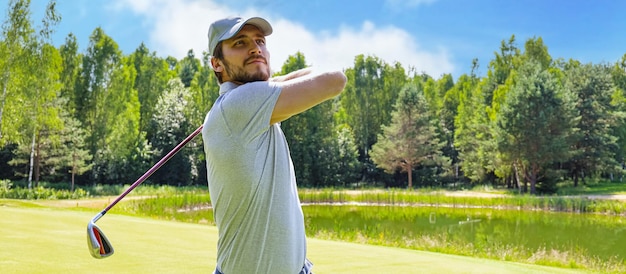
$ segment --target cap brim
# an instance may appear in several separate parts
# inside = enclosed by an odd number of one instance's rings
[[[257,27],[263,32],[265,36],[272,34],[273,30],[269,22],[262,18],[258,17],[252,17],[245,21],[244,22],[240,28],[247,24],[249,24],[253,25]]]
[[[235,36],[245,25],[249,24],[255,26],[261,30],[265,36],[272,34],[273,30],[269,22],[262,18],[258,17],[252,17],[233,26],[229,32],[227,32],[220,38],[218,42],[221,41],[227,40]]]

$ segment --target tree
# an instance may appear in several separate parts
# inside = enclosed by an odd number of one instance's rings
[[[85,132],[80,126],[80,122],[72,117],[66,110],[61,109],[60,118],[63,123],[63,127],[53,128],[48,128],[39,132],[36,145],[37,171],[35,177],[51,182],[60,182],[68,179],[68,174],[70,174],[70,187],[73,192],[75,181],[75,175],[79,175],[89,170],[92,165],[90,164],[91,156],[88,151],[84,149],[84,144]],[[17,176],[28,177],[30,157],[32,149],[30,143],[18,146],[14,151],[16,156],[9,162],[16,167]],[[63,105],[62,99],[58,99],[58,104]]]
[[[481,84],[475,76],[462,75],[456,83],[454,88],[458,94],[458,102],[457,113],[454,118],[454,141],[453,145],[458,153],[458,166],[460,170],[456,172],[475,183],[485,181],[488,173],[493,170],[493,163],[490,157],[485,157],[491,138],[489,122],[484,101]]]
[[[59,51],[62,60],[61,71],[59,78],[61,85],[60,97],[65,99],[67,108],[73,116],[76,108],[75,88],[80,66],[81,57],[78,53],[78,45],[76,36],[71,33],[66,38],[64,44],[60,46]]]
[[[33,174],[36,183],[38,183],[40,178],[41,164],[43,156],[51,153],[43,150],[42,143],[49,143],[46,148],[50,149],[50,145],[56,145],[57,137],[56,135],[62,127],[62,122],[59,115],[61,104],[57,94],[59,90],[58,77],[60,69],[60,56],[55,48],[48,44],[43,45],[34,56],[31,79],[26,86],[26,93],[30,99],[24,102],[24,116],[29,118],[30,122],[25,122],[21,129],[25,136],[31,136],[30,161],[30,169],[28,179],[30,188],[32,185]]]
[[[339,139],[336,123],[334,118],[337,102],[336,100],[329,100],[318,105],[285,121],[281,125],[290,146],[290,153],[292,157],[299,185],[317,187],[345,184],[347,180],[351,180],[349,173],[354,172],[356,158],[352,158],[353,154],[348,140],[344,138]],[[307,67],[303,53],[298,52],[285,62],[280,73],[282,75]]]
[[[576,109],[580,118],[575,126],[578,130],[575,143],[572,148],[575,153],[568,165],[574,182],[574,186],[578,185],[579,178],[585,180],[585,174],[590,174],[597,171],[613,172],[619,169],[614,153],[618,150],[617,138],[614,134],[613,129],[619,122],[617,108],[612,102],[612,98],[615,92],[615,87],[612,80],[610,67],[588,64],[581,65],[575,61],[565,68],[565,87],[576,95]]]
[[[105,147],[101,150],[102,161],[100,167],[103,168],[101,173],[107,181],[131,182],[141,175],[150,165],[150,160],[152,160],[153,152],[152,148],[147,141],[145,133],[140,130],[140,105],[137,91],[133,87],[134,79],[136,79],[136,74],[130,57],[123,57],[119,68],[113,71],[109,85],[110,94],[106,106],[111,112],[105,115],[106,119],[113,119],[109,122],[110,126],[106,133]]]
[[[327,149],[328,153],[331,157],[327,162],[324,179],[322,182],[324,186],[341,186],[345,187],[358,180],[361,168],[361,164],[358,160],[358,152],[351,129],[344,125],[337,125],[335,129],[334,137],[329,140],[329,145]]]
[[[61,133],[61,140],[62,148],[60,151],[63,157],[61,162],[63,167],[61,170],[66,171],[71,175],[70,182],[70,190],[74,192],[75,186],[75,176],[83,174],[91,169],[93,165],[91,162],[92,156],[86,148],[85,137],[86,139],[86,134],[79,121],[70,115],[65,115],[63,135]]]
[[[613,95],[613,103],[618,111],[616,113],[620,114],[615,116],[619,118],[616,124],[613,128],[613,135],[618,137],[617,144],[619,148],[616,152],[616,159],[624,168],[626,155],[626,82],[626,54],[624,54],[619,61],[614,64],[611,70],[612,79],[615,86],[615,91]]]
[[[546,70],[542,69],[540,63],[529,61],[524,64],[516,76],[515,84],[508,94],[496,120],[496,136],[498,149],[504,162],[511,166],[519,184],[524,180],[524,188],[520,187],[525,193],[527,189],[526,181],[530,183],[530,193],[535,195],[537,183],[550,165],[556,162],[568,160],[571,156],[569,148],[572,144],[572,135],[576,121],[575,108],[573,97],[571,93],[560,85],[557,79]]]
[[[189,88],[190,96],[188,106],[186,110],[186,115],[192,125],[198,125],[202,124],[206,115],[211,108],[213,103],[219,97],[219,85],[211,67],[210,58],[206,52],[204,52],[203,57],[202,66],[200,66],[194,76]]]
[[[133,66],[137,74],[133,87],[138,93],[140,108],[140,131],[146,133],[146,138],[151,139],[157,132],[150,126],[150,122],[155,111],[155,106],[162,93],[165,89],[169,80],[176,77],[174,70],[170,70],[168,62],[164,59],[157,56],[155,52],[150,52],[143,42],[131,55]]]
[[[454,118],[454,147],[458,154],[456,173],[466,178],[475,183],[487,181],[488,174],[492,174],[494,169],[494,164],[493,157],[489,155],[494,155],[495,147],[493,140],[493,127],[488,115],[488,109],[487,104],[492,102],[485,100],[485,90],[490,90],[493,86],[494,81],[489,81],[488,78],[479,79],[475,73],[478,67],[478,59],[472,60],[472,70],[470,75],[462,75],[456,83],[454,88],[458,97],[458,102],[457,113]]]
[[[451,74],[444,74],[436,83],[438,98],[437,108],[430,107],[432,112],[437,119],[437,134],[445,144],[442,150],[443,154],[452,161],[452,164],[458,164],[458,152],[454,146],[454,135],[455,129],[454,120],[458,112],[460,95],[459,86],[455,85]]]
[[[2,24],[2,41],[0,44],[0,69],[0,84],[2,90],[0,96],[0,146],[9,143],[18,143],[21,135],[18,128],[21,119],[20,110],[21,102],[27,98],[23,93],[23,83],[28,82],[24,79],[28,77],[27,60],[32,54],[29,48],[35,38],[34,35],[35,31],[31,25],[30,0],[11,0],[8,4],[6,21]]]
[[[515,35],[512,35],[507,42],[501,40],[500,53],[495,53],[495,58],[489,64],[488,78],[490,78],[496,86],[504,84],[509,77],[511,71],[518,67],[517,62],[520,52],[519,48],[515,45]],[[491,103],[492,99],[493,93],[485,93],[484,95],[487,102]]]
[[[400,93],[395,105],[395,111],[392,112],[392,119],[391,124],[383,127],[383,132],[378,138],[378,142],[372,147],[371,156],[375,164],[389,173],[393,173],[399,170],[408,174],[408,188],[413,188],[412,178],[413,170],[416,166],[443,165],[446,161],[442,154],[441,149],[445,144],[440,142],[436,133],[436,128],[430,115],[428,105],[420,85],[408,84]]]
[[[190,85],[200,67],[200,63],[198,59],[196,59],[192,49],[188,51],[188,52],[186,57],[180,61],[177,65],[178,76],[183,84],[187,89]]]
[[[185,115],[191,128],[197,127],[203,123],[205,117],[211,108],[214,101],[219,97],[219,85],[211,67],[210,58],[207,52],[203,52],[202,64],[196,72],[189,88],[189,94],[187,106],[185,109]],[[206,184],[206,160],[201,138],[197,138],[189,142],[186,147],[188,147],[193,158],[192,171],[192,178],[197,183]]]
[[[27,73],[22,92],[26,100],[21,104],[23,108],[21,117],[18,121],[21,135],[30,137],[30,160],[28,178],[28,187],[32,187],[33,174],[35,182],[39,183],[42,155],[49,154],[49,151],[42,151],[42,143],[54,142],[55,138],[48,136],[61,127],[61,121],[58,114],[60,106],[57,97],[57,93],[59,89],[58,78],[60,70],[60,56],[57,50],[49,44],[50,35],[53,31],[52,27],[57,24],[60,19],[55,10],[55,2],[51,1],[47,6],[40,31],[27,42],[25,52],[31,53],[26,56],[22,56],[26,62],[24,68]]]
[[[46,8],[42,25],[37,33],[31,26],[30,1],[20,0],[10,1],[7,19],[3,26],[3,40],[0,44],[0,64],[2,68],[1,76],[2,92],[0,99],[0,145],[6,142],[16,144],[16,150],[28,151],[28,175],[29,187],[32,186],[33,174],[37,183],[40,173],[40,161],[42,155],[46,155],[48,151],[41,151],[42,144],[51,142],[54,138],[41,139],[60,126],[58,115],[59,106],[55,104],[57,100],[59,59],[57,50],[48,44],[54,26],[59,22],[60,18],[56,13],[55,7],[56,1],[50,1]],[[22,159],[14,159],[13,163],[19,163]]]
[[[528,39],[525,43],[524,48],[524,52],[522,56],[522,62],[529,61],[533,61],[539,63],[542,69],[547,69],[551,67],[553,62],[552,58],[549,53],[547,46],[543,43],[543,39],[540,37],[534,38]]]
[[[473,60],[472,74],[461,83],[457,83],[461,89],[459,93],[459,103],[454,124],[454,144],[458,154],[459,165],[463,175],[475,183],[481,182],[485,183],[490,182],[494,183],[497,175],[510,182],[510,167],[499,160],[497,148],[494,138],[495,134],[495,121],[503,102],[513,83],[511,75],[519,64],[520,51],[515,44],[515,38],[513,34],[508,41],[501,40],[500,51],[494,53],[496,57],[489,62],[489,69],[486,77],[481,79],[477,78],[474,72],[477,67],[477,60]]]
[[[189,92],[179,78],[174,78],[168,82],[167,87],[158,101],[152,123],[158,133],[154,137],[150,142],[157,152],[155,156],[159,159],[169,152],[189,134],[190,130],[190,126],[184,114],[184,110],[188,102]],[[191,183],[192,160],[190,152],[187,146],[170,159],[168,163],[155,172],[152,181],[159,184],[180,185],[185,185]]]
[[[105,153],[111,154],[108,145],[111,140],[109,136],[117,122],[124,122],[116,120],[116,116],[123,111],[127,101],[124,92],[125,87],[119,86],[122,90],[114,88],[114,81],[123,79],[118,72],[123,66],[121,53],[116,42],[105,34],[101,28],[96,28],[92,33],[87,51],[81,60],[83,61],[75,90],[76,110],[76,116],[86,128],[89,135],[86,140],[89,151],[93,156],[94,166],[92,177],[93,183],[106,181],[106,174],[112,174],[106,170],[108,165]]]
[[[369,151],[382,129],[382,125],[389,123],[393,106],[399,92],[407,81],[406,73],[398,62],[392,67],[376,57],[359,55],[355,57],[355,63],[354,68],[347,69],[345,73],[348,79],[345,89],[341,96],[341,111],[345,113],[343,117],[347,121],[340,121],[340,124],[346,123],[352,129],[362,165],[365,169],[362,178],[369,179],[375,175],[376,171],[370,161]]]

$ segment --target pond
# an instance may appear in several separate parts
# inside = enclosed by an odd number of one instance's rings
[[[531,258],[536,256],[538,261],[545,257],[566,257],[572,260],[572,254],[579,254],[578,258],[596,258],[602,261],[611,261],[624,262],[626,258],[626,217],[605,215],[492,209],[394,206],[314,205],[303,206],[309,236],[419,249],[498,258],[508,260],[515,256]]]

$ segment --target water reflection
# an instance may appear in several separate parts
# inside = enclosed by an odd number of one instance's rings
[[[606,260],[613,258],[621,261],[626,260],[626,227],[624,223],[624,217],[552,212],[465,208],[364,206],[348,206],[311,205],[303,207],[307,224],[308,233],[312,235],[319,233],[335,233],[344,237],[365,237],[393,242],[398,241],[408,242],[412,239],[442,239],[447,242],[470,245],[475,249],[480,251],[505,248],[536,251],[544,250],[557,250],[565,253],[574,251]]]

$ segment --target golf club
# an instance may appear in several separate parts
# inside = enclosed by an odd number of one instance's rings
[[[99,259],[109,257],[115,252],[107,237],[102,232],[101,230],[95,223],[109,211],[114,206],[135,188],[142,183],[157,170],[169,160],[189,142],[201,132],[202,126],[197,129],[173,149],[138,179],[125,191],[103,210],[95,216],[89,223],[87,227],[87,239],[89,251],[93,257]]]

